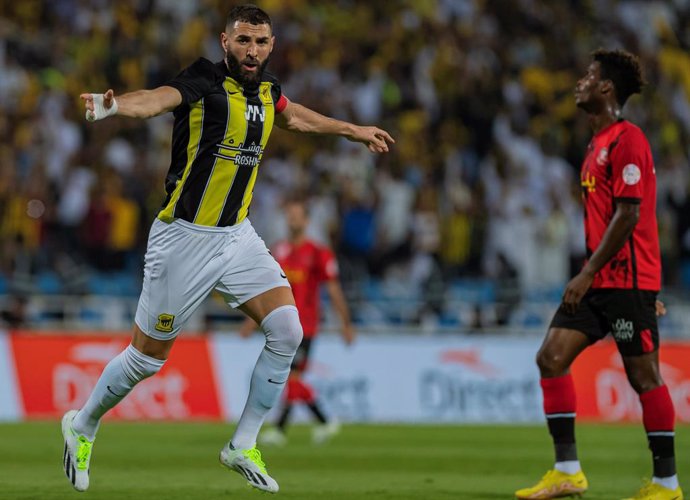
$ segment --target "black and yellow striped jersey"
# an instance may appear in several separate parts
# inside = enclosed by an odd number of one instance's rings
[[[259,85],[253,88],[244,88],[231,77],[224,62],[214,63],[201,57],[166,84],[177,89],[182,94],[182,104],[174,110],[174,118],[171,165],[165,183],[167,197],[157,217],[166,222],[179,218],[196,224],[208,226],[228,226],[237,224],[247,217],[259,165],[273,126],[275,113],[283,110],[287,103],[275,78],[265,72]]]

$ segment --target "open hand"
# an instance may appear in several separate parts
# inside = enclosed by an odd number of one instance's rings
[[[356,126],[352,134],[348,138],[349,140],[365,144],[372,153],[381,153],[388,152],[389,150],[388,144],[394,144],[395,140],[386,131],[374,126]]]

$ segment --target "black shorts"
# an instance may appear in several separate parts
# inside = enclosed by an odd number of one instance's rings
[[[619,351],[624,356],[636,356],[656,351],[660,347],[655,304],[658,293],[653,291],[626,289],[590,289],[583,298],[575,314],[568,314],[562,304],[554,316],[549,328],[560,328],[576,330],[582,332],[594,343],[611,333],[615,340]]]
[[[309,358],[311,347],[312,342],[312,338],[303,337],[303,338],[297,350],[292,362],[291,369],[294,370],[305,371]]]

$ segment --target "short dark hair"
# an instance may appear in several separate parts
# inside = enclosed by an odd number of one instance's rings
[[[610,80],[613,82],[618,103],[622,106],[631,95],[639,93],[646,83],[643,77],[638,57],[624,50],[619,49],[613,50],[598,49],[592,53],[593,60],[600,63],[601,71],[601,78]]]
[[[283,206],[293,205],[297,205],[302,207],[306,215],[309,216],[309,200],[308,196],[305,192],[301,191],[296,191],[290,193],[285,196],[283,202]]]
[[[272,28],[272,23],[270,17],[265,11],[253,4],[245,4],[241,5],[237,5],[231,9],[228,15],[225,27],[233,25],[237,21],[249,23],[254,25],[267,24]]]

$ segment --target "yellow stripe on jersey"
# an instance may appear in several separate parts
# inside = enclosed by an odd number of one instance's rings
[[[274,112],[273,108],[274,104],[271,94],[271,83],[262,83],[260,87],[259,96],[265,108],[273,112],[266,112],[261,141],[262,151],[259,162],[263,155],[263,151],[269,139],[274,123]],[[247,217],[249,211],[249,207],[253,198],[253,191],[258,172],[258,167],[254,169],[245,190],[242,201],[242,205],[238,212],[236,223],[239,223]]]
[[[198,155],[199,147],[203,131],[204,103],[204,98],[190,105],[189,124],[190,137],[187,147],[187,162],[181,179],[177,181],[176,186],[167,205],[158,213],[158,218],[164,222],[169,223],[174,220],[174,211],[185,183],[191,170],[194,161]]]
[[[238,212],[237,219],[236,223],[239,223],[247,217],[249,209],[249,206],[253,198],[253,189],[258,173],[258,168],[255,168],[250,178],[242,200],[242,205]]]
[[[227,93],[228,112],[229,114],[223,141],[218,147],[218,153],[224,157],[216,156],[212,173],[209,177],[202,199],[193,222],[200,225],[213,226],[218,224],[222,211],[238,170],[240,167],[235,164],[234,157],[237,153],[237,148],[244,143],[247,131],[247,121],[245,117],[247,102],[242,93],[238,91],[237,85],[232,79],[226,79],[223,86]]]

